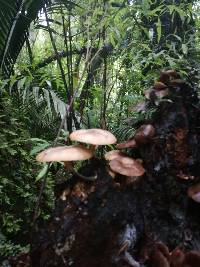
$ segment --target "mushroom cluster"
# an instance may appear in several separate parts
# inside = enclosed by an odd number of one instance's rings
[[[113,134],[108,131],[100,129],[81,129],[83,130],[78,130],[71,133],[69,137],[71,141],[74,141],[87,144],[90,146],[88,147],[82,144],[78,144],[69,146],[61,146],[49,148],[43,151],[37,155],[36,160],[40,162],[64,162],[66,169],[74,174],[79,177],[86,180],[92,181],[96,179],[96,177],[86,177],[82,175],[75,171],[72,164],[73,161],[78,161],[87,160],[93,157],[95,148],[100,145],[108,145],[116,143],[116,138]]]
[[[170,252],[167,246],[161,242],[156,242],[149,250],[146,254],[145,261],[149,260],[152,265],[152,266],[161,267],[199,267],[200,265],[200,252],[198,251],[192,251],[186,252],[182,250],[182,249],[178,247],[174,249],[174,250]]]
[[[133,159],[129,157],[125,154],[122,154],[122,152],[113,150],[105,155],[106,160],[110,161],[109,165],[112,171],[119,173],[123,175],[134,177],[142,176],[145,171],[142,165],[141,160],[137,159]],[[153,100],[155,103],[159,99],[168,96],[172,87],[180,86],[184,82],[180,79],[180,75],[174,70],[168,70],[162,72],[159,79],[155,83],[153,87],[146,91],[145,90],[145,95],[147,99]],[[135,133],[134,136],[123,142],[116,145],[116,147],[118,150],[131,148],[136,149],[143,145],[145,145],[150,142],[154,137],[156,133],[155,127],[150,124],[144,124],[138,128]]]
[[[180,79],[180,75],[174,70],[168,70],[162,72],[159,79],[154,84],[154,86],[144,92],[144,94],[147,99],[152,101],[157,105],[159,104],[159,100],[163,98],[168,96],[170,93],[170,88],[174,87],[178,87],[184,84],[184,81]]]
[[[93,157],[96,148],[100,145],[108,145],[115,144],[117,140],[113,134],[108,131],[100,129],[83,129],[72,132],[69,137],[71,141],[79,142],[85,144],[76,144],[69,146],[61,146],[49,148],[43,151],[37,155],[36,160],[40,162],[64,162],[65,167],[68,171],[85,180],[94,181],[97,177],[86,177],[76,171],[73,167],[73,162],[78,161],[87,160]],[[116,173],[129,177],[134,180],[138,177],[143,175],[145,171],[140,161],[132,158],[128,156],[124,153],[119,150],[113,150],[105,153],[105,158],[109,163],[110,168],[109,173],[114,177]],[[152,137],[154,133],[154,128],[150,125],[144,125],[140,127],[136,133],[136,139],[139,140],[138,143],[143,142],[144,143]],[[117,149],[131,148],[138,147],[135,139],[133,139],[117,145]],[[142,142],[141,139],[147,140]]]
[[[121,152],[121,149],[136,148],[151,141],[155,134],[155,128],[150,124],[145,124],[143,125],[137,129],[133,137],[123,142],[116,145],[116,148],[119,150],[114,150],[106,153],[105,156],[106,160],[110,161],[109,165],[112,171],[120,174],[129,177],[129,182],[127,183],[131,183],[136,180],[137,180],[137,177],[143,176],[144,172],[145,174],[145,170],[142,164],[142,160],[140,159],[134,159],[130,157],[124,153]]]
[[[110,151],[105,154],[105,159],[110,162],[109,163],[110,169],[115,173],[117,173],[123,175],[127,177],[127,184],[129,184],[135,181],[139,177],[144,175],[145,171],[144,167],[142,165],[142,160],[138,159],[134,159],[121,151],[121,149],[136,148],[140,145],[149,142],[153,137],[155,133],[155,130],[153,126],[149,124],[145,125],[142,125],[136,132],[133,138],[130,139],[121,143],[117,144],[116,147],[119,150],[114,150]]]

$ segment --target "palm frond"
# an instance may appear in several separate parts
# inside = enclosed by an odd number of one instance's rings
[[[44,1],[38,0],[9,0],[11,1],[4,0],[0,0],[0,33],[1,31],[0,40],[0,70],[4,76],[9,76],[12,71],[14,64],[25,41],[27,37],[30,24],[37,16],[39,11],[42,7],[44,5]]]

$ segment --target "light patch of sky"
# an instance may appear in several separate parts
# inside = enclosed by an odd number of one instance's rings
[[[40,12],[39,19],[41,25],[47,26],[47,24],[44,12]]]

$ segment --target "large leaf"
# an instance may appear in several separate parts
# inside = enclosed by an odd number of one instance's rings
[[[35,20],[38,14],[39,10],[41,10],[45,2],[46,1],[40,0],[0,0],[0,30],[1,34],[0,35],[0,67],[1,71],[4,76],[9,76],[12,71],[14,64],[25,41],[28,35],[28,31],[31,23],[34,19]]]

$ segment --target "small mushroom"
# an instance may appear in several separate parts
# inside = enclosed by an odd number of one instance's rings
[[[180,77],[180,75],[174,70],[169,70],[165,71],[161,72],[161,73],[160,77],[158,81],[168,85],[170,81],[170,80],[175,79],[179,79]]]
[[[187,195],[188,193],[188,197],[192,198],[194,201],[200,203],[200,183],[196,184],[188,188]]]
[[[168,71],[164,71],[172,78],[175,79],[179,79],[180,78],[180,74],[178,73],[174,70],[166,70]]]
[[[117,144],[116,147],[118,149],[133,148],[137,147],[136,141],[133,139],[129,139],[131,140],[128,140],[122,143]]]
[[[175,79],[170,81],[170,86],[176,87],[180,87],[182,85],[186,83],[181,79]]]
[[[155,133],[155,128],[150,124],[145,124],[143,125],[137,129],[135,134],[134,137],[135,140],[137,144],[144,144],[148,142],[154,137]]]
[[[169,91],[167,88],[163,90],[156,91],[156,93],[155,93],[158,99],[161,99],[169,95]]]
[[[113,150],[108,152],[104,155],[104,156],[107,161],[110,161],[118,157],[122,156],[126,156],[127,155],[119,150]],[[107,170],[109,174],[112,178],[115,178],[116,174],[116,172],[115,172],[108,167],[108,170]]]
[[[162,73],[161,71],[160,78],[159,77],[158,81],[168,85],[170,81],[170,73],[169,75],[168,71],[163,71]]]
[[[153,87],[154,89],[160,91],[158,90],[163,90],[167,88],[167,86],[162,82],[156,81],[158,82],[155,82]]]
[[[61,146],[49,148],[43,151],[37,155],[36,160],[40,162],[57,162],[61,161],[65,162],[65,168],[67,169],[74,174],[79,177],[86,180],[92,181],[96,179],[95,177],[86,177],[82,175],[75,171],[71,163],[73,161],[78,161],[90,159],[93,155],[93,151],[91,149],[87,148],[82,145],[74,145],[70,146]]]
[[[125,156],[118,157],[110,161],[109,165],[112,170],[117,173],[127,176],[131,176],[135,177],[142,176],[145,172],[145,170],[141,164],[137,161],[129,157]]]
[[[112,150],[108,152],[104,155],[104,156],[106,160],[110,161],[120,156],[124,156],[126,155],[119,150]]]

